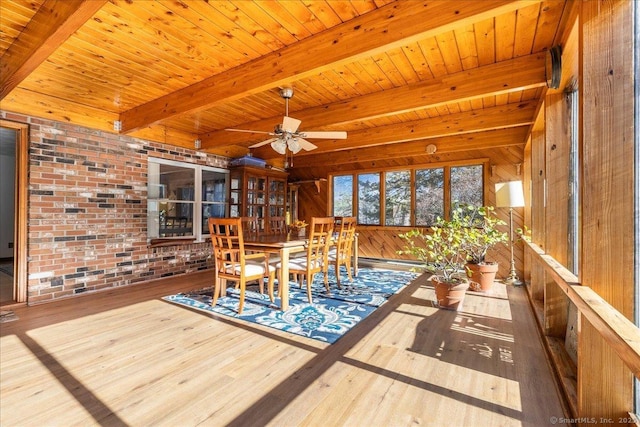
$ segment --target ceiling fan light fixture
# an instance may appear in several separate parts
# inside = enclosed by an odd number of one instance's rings
[[[271,146],[273,150],[280,154],[284,155],[286,152],[287,146],[283,139],[279,139],[272,142],[271,141]]]
[[[293,88],[281,88],[280,92],[280,96],[285,99],[285,114],[281,124],[276,125],[273,132],[257,131],[227,128],[228,131],[268,134],[275,137],[250,145],[249,148],[258,148],[270,144],[273,150],[280,154],[286,155],[288,149],[293,155],[303,150],[309,151],[319,148],[304,138],[325,139],[347,139],[347,131],[309,131],[303,132],[298,130],[301,123],[301,120],[288,116],[288,101],[293,95]]]
[[[288,146],[290,151],[295,154],[299,152],[302,148],[297,139],[298,138],[292,138],[288,140]]]

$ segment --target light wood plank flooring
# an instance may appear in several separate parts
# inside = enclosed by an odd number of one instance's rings
[[[524,289],[497,284],[492,294],[468,293],[461,313],[433,308],[434,290],[423,277],[415,281],[331,346],[323,343],[225,317],[199,313],[159,300],[161,296],[210,285],[211,273],[203,272],[183,277],[170,278],[43,305],[16,308],[17,321],[0,324],[0,424],[4,426],[217,426],[221,425],[328,426],[520,426],[548,425],[551,417],[563,417],[563,408],[544,354]]]

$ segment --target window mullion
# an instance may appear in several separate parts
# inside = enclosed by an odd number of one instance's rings
[[[382,226],[386,225],[386,172],[379,172],[380,188],[380,203],[379,224]]]
[[[412,226],[416,226],[416,178],[415,180],[416,170],[411,168],[410,173],[410,223]]]
[[[192,224],[196,241],[202,241],[202,231],[200,225],[202,222],[202,168],[196,165],[195,170],[194,195],[194,199],[193,220]]]
[[[451,197],[451,166],[445,166],[444,169],[444,207],[443,205],[444,211],[444,218],[449,220],[451,211],[451,202],[452,204]]]

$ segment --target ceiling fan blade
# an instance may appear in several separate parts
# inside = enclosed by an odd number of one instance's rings
[[[301,148],[307,151],[313,150],[319,147],[316,146],[316,145],[302,138],[298,137],[296,139]]]
[[[329,139],[347,139],[347,131],[304,131],[299,133],[299,135],[306,138]]]
[[[223,130],[227,131],[238,132],[252,133],[256,133],[273,135],[275,134],[273,132],[261,131],[250,130],[240,129],[236,129],[228,128]]]
[[[270,144],[270,143],[275,141],[279,139],[280,138],[270,138],[270,139],[257,143],[248,147],[249,148],[255,148],[260,147],[264,145]]]
[[[301,121],[292,117],[284,116],[283,121],[282,127],[283,131],[291,133],[295,133],[300,125]]]

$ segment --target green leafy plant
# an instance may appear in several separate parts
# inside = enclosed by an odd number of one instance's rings
[[[466,281],[465,269],[466,257],[463,249],[468,239],[470,228],[466,226],[462,208],[455,208],[452,213],[452,218],[448,221],[438,218],[435,225],[427,232],[420,229],[413,229],[398,236],[406,242],[402,250],[398,251],[398,254],[411,255],[421,262],[421,268],[438,276],[441,282],[452,284],[460,283]]]
[[[485,258],[488,250],[496,245],[508,242],[508,233],[498,230],[498,227],[506,225],[506,222],[500,219],[493,214],[494,210],[493,206],[484,206],[480,207],[468,205],[459,208],[462,210],[462,222],[468,229],[467,237],[463,243],[461,249],[465,253],[467,262],[473,264],[480,264],[486,262]]]
[[[515,232],[519,239],[520,239],[524,241],[531,242],[531,230],[525,225],[524,224],[523,228],[517,228]]]

